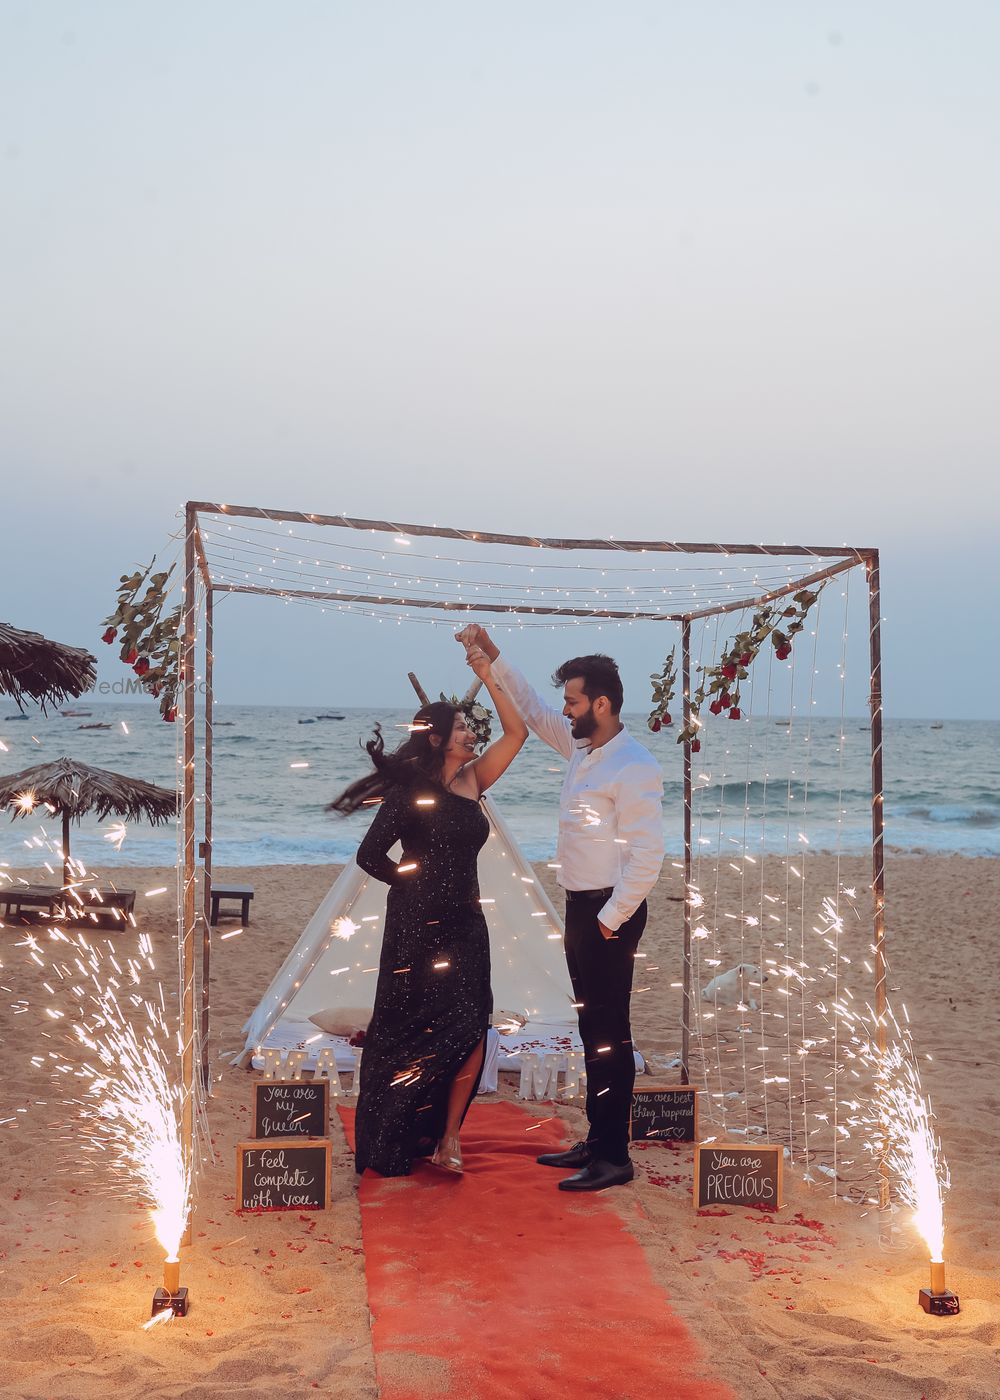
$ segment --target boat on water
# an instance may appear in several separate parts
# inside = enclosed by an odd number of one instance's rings
[[[5,722],[27,720],[30,718],[27,714],[18,714],[7,716]]]
[[[74,718],[90,717],[93,712],[75,709],[67,709],[60,712],[63,717]]]
[[[301,725],[308,724],[312,724],[316,722],[314,718],[300,718],[297,722]]]
[[[109,730],[113,727],[110,723],[102,722],[94,722],[96,723],[78,725],[78,730]]]
[[[928,726],[933,730],[942,730],[944,727],[943,723],[935,723]]]
[[[341,720],[345,719],[344,714],[328,713],[316,715],[316,720]]]

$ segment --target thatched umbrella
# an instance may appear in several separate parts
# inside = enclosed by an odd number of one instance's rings
[[[52,762],[40,765],[0,778],[0,808],[13,807],[13,816],[25,816],[46,803],[62,816],[64,871],[64,886],[70,883],[69,858],[69,826],[71,818],[79,819],[86,813],[95,811],[100,821],[112,814],[127,820],[144,819],[154,824],[166,822],[176,815],[177,793],[150,783],[64,757]]]
[[[77,698],[95,684],[97,659],[85,650],[51,641],[38,633],[19,629],[0,621],[0,692],[11,696],[21,708],[22,695],[38,702],[44,710],[46,703],[58,704],[68,697]]]

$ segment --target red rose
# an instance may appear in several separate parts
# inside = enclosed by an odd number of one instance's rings
[[[176,707],[171,706],[167,710],[163,716],[164,722],[173,723],[176,719]]]
[[[722,700],[718,699],[713,702],[709,705],[710,712],[714,715],[719,715],[723,708]]]
[[[117,635],[117,629],[113,627],[108,627],[102,635],[102,639],[105,643],[109,644],[113,643]]]
[[[650,727],[653,732],[659,732],[662,726],[659,718],[655,718],[650,721]]]
[[[136,662],[133,669],[138,676],[144,676],[150,669],[150,664],[148,659],[143,657]]]
[[[728,680],[735,680],[737,677],[737,667],[735,663],[730,662],[722,667],[722,675]]]
[[[729,716],[730,720],[739,720],[741,717],[741,711],[739,707],[735,706],[730,709]]]
[[[667,726],[671,725],[673,723],[671,715],[668,712],[663,715],[663,724]]]
[[[699,752],[701,748],[701,740],[697,738],[691,741],[691,748],[692,752]]]
[[[778,660],[785,660],[791,653],[791,649],[790,645],[784,645],[777,648],[775,653]]]
[[[739,661],[741,666],[746,667],[752,662],[753,658],[752,653],[748,652],[740,656]]]
[[[730,694],[726,689],[721,694],[719,698],[720,708],[728,708],[732,702]]]
[[[126,664],[133,665],[138,658],[138,652],[134,649],[129,651],[125,658]]]

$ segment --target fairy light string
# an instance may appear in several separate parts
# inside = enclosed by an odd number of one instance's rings
[[[846,714],[848,641],[850,630],[850,573],[844,576],[843,598],[844,602],[841,632],[839,733],[838,738],[837,827],[835,855],[836,887],[834,906],[836,917],[836,937],[833,951],[834,961],[834,998],[839,997],[840,966],[841,958],[840,944],[843,834],[844,818],[844,763],[846,743]],[[835,1092],[831,1110],[832,1129],[833,1187],[835,1196],[838,1188],[839,1126],[839,1097]],[[831,1028],[834,1066],[838,1063],[840,1024],[836,1018]]]

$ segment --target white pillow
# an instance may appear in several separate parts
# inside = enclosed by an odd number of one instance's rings
[[[330,1035],[350,1037],[367,1028],[373,1014],[372,1008],[336,1007],[314,1013],[307,1019],[321,1030]]]
[[[491,1025],[502,1035],[515,1034],[522,1030],[528,1019],[527,1013],[521,1012],[516,1012],[501,1010],[495,1010],[491,1018]]]

